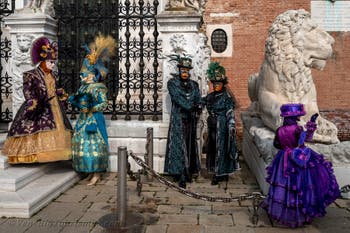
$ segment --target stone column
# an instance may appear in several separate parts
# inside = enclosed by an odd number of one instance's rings
[[[175,62],[169,62],[169,55],[174,54],[186,54],[191,55],[194,69],[191,72],[191,79],[197,81],[200,87],[202,96],[207,94],[207,83],[205,75],[210,59],[210,50],[206,43],[207,40],[205,35],[200,32],[200,25],[202,16],[197,11],[173,11],[168,9],[158,15],[158,20],[160,36],[162,43],[162,53],[163,91],[163,121],[168,122],[170,117],[171,103],[167,88],[167,81],[173,76],[170,74],[178,72]]]
[[[45,13],[40,11],[35,12],[31,9],[25,8],[6,18],[5,23],[10,29],[10,38],[12,45],[12,56],[10,59],[9,66],[5,67],[10,77],[12,77],[12,107],[13,117],[14,117],[24,100],[23,93],[23,72],[34,68],[31,60],[30,51],[32,42],[38,37],[45,36],[51,40],[57,40],[56,33],[57,35],[57,23],[52,17]],[[4,169],[8,166],[7,161],[7,157],[2,156],[0,152],[0,169]],[[5,139],[4,138],[0,140],[2,144]]]
[[[9,74],[12,78],[12,83],[13,91],[12,96],[13,118],[24,100],[23,93],[23,72],[34,68],[31,60],[30,51],[32,42],[38,37],[45,36],[51,40],[57,40],[56,33],[57,35],[57,22],[50,16],[42,12],[35,13],[29,9],[24,9],[19,11],[5,19],[5,23],[10,29],[10,36],[12,44],[12,56],[10,60],[10,67],[8,71]]]

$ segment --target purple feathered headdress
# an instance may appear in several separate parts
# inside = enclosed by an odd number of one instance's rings
[[[58,57],[57,50],[57,44],[56,42],[52,42],[50,43],[49,39],[45,37],[40,37],[33,42],[31,49],[31,56],[33,64],[35,65],[39,62],[47,60],[56,60]]]
[[[304,109],[304,105],[302,104],[297,103],[295,104],[283,104],[280,108],[281,113],[280,116],[283,117],[301,116],[307,115]]]

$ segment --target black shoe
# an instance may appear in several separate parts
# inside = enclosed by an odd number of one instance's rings
[[[186,176],[186,182],[192,183],[193,179],[192,181],[192,174],[188,174],[190,175]]]
[[[218,177],[214,175],[212,178],[211,185],[217,185],[219,183],[218,178]]]
[[[186,189],[186,182],[181,180],[180,180],[178,184],[178,186],[184,189]]]

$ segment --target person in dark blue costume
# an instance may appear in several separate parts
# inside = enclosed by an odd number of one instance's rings
[[[225,75],[225,69],[216,62],[212,62],[209,66],[207,73],[209,79],[213,85],[213,91],[205,97],[203,99],[203,104],[205,104],[209,115],[207,120],[208,130],[208,137],[206,143],[206,166],[208,173],[213,173],[211,185],[215,185],[222,181],[227,181],[229,176],[228,175],[233,173],[235,169],[235,165],[238,165],[235,134],[235,124],[234,113],[235,103],[229,92],[225,87],[227,83],[227,78]]]
[[[200,164],[198,154],[198,149],[196,141],[196,128],[199,115],[201,111],[201,98],[198,83],[190,79],[190,69],[192,69],[192,62],[191,58],[185,56],[181,57],[175,54],[173,60],[178,61],[179,74],[174,74],[174,77],[167,82],[167,86],[171,99],[172,105],[166,152],[164,172],[173,176],[175,180],[179,181],[179,186],[186,189],[186,182],[191,182],[193,174],[198,174],[200,170]]]

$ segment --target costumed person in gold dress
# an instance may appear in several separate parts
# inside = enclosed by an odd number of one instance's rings
[[[75,170],[79,172],[89,173],[87,180],[91,180],[87,185],[95,185],[101,178],[101,172],[105,172],[108,166],[108,137],[103,112],[108,105],[106,96],[107,90],[106,86],[101,81],[106,75],[108,71],[104,64],[109,61],[109,57],[114,54],[116,47],[116,41],[110,36],[105,37],[100,35],[96,37],[94,42],[89,45],[89,47],[85,46],[88,54],[84,60],[80,73],[81,85],[77,93],[69,97],[69,102],[74,106],[78,108],[80,112],[78,119],[76,123],[72,140],[73,165]]]
[[[68,98],[63,89],[56,89],[57,74],[52,71],[55,65],[57,57],[57,44],[54,42],[50,43],[49,39],[45,37],[40,37],[32,43],[31,54],[33,65],[40,64],[34,69],[23,73],[23,89],[25,100],[16,115],[11,126],[2,151],[7,157],[10,164],[24,163],[49,162],[71,159],[71,134],[72,128],[64,110],[64,102]]]

